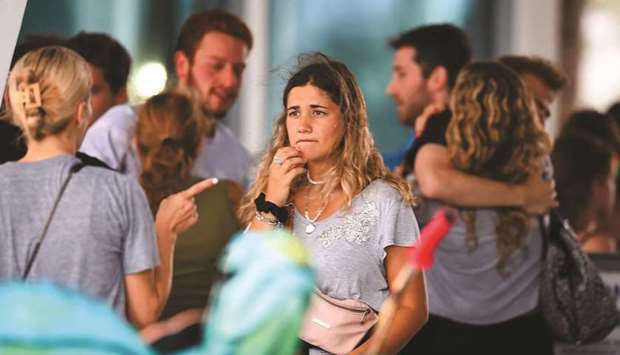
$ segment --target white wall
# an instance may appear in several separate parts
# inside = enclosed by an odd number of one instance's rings
[[[28,0],[0,0],[0,99],[3,95],[4,89],[11,60],[14,50],[19,32],[27,1]]]
[[[245,0],[242,6],[242,16],[252,31],[254,40],[253,47],[248,58],[247,67],[244,74],[242,87],[239,100],[239,112],[241,120],[238,134],[245,147],[254,155],[260,154],[266,146],[265,126],[270,123],[267,117],[269,61],[269,0]]]

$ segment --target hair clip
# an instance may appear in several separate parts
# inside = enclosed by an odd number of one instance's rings
[[[41,103],[40,88],[39,83],[28,84],[30,85],[20,84],[18,91],[20,95],[21,102],[26,110],[35,109],[41,107]]]

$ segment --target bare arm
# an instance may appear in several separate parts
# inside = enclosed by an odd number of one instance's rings
[[[428,309],[426,299],[426,292],[423,274],[420,273],[414,278],[410,282],[405,289],[399,305],[384,341],[381,351],[382,354],[397,354],[421,328],[426,322],[428,318]],[[386,249],[387,255],[385,261],[388,283],[391,292],[397,275],[406,262],[408,247],[391,246]],[[365,354],[373,340],[374,335],[351,353],[351,355]]]
[[[170,292],[172,280],[172,263],[176,236],[164,236],[158,232],[158,246],[160,257],[160,265],[156,268],[136,273],[126,275],[125,280],[125,284],[127,296],[127,315],[129,320],[136,328],[140,329],[152,323],[156,322],[166,302]]]
[[[166,303],[171,290],[174,248],[178,234],[182,233],[197,222],[198,216],[194,200],[194,196],[217,183],[217,179],[209,179],[199,182],[186,190],[170,196],[162,201],[158,210],[155,223],[160,261],[160,265],[152,269],[126,275],[125,279],[127,311],[127,315],[130,322],[139,329],[156,321]]]
[[[526,183],[518,185],[504,183],[467,174],[455,168],[452,164],[446,147],[436,144],[426,144],[419,150],[414,167],[415,175],[422,193],[425,197],[442,201],[449,204],[466,207],[492,207],[507,206],[520,207],[533,214],[543,213],[556,205],[555,198],[554,182],[542,180],[542,175],[533,176]]]
[[[612,237],[608,235],[602,234],[596,234],[598,235],[591,236],[587,238],[583,241],[581,241],[581,246],[584,251],[588,253],[612,253],[616,252],[616,240]]]

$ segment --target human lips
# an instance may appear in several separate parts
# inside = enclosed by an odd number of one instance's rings
[[[237,95],[236,92],[230,92],[223,90],[216,90],[212,91],[212,96],[214,96],[223,102],[227,102],[234,101]]]
[[[301,144],[310,143],[314,143],[318,142],[317,140],[313,139],[300,139],[298,140],[297,140],[295,144]]]

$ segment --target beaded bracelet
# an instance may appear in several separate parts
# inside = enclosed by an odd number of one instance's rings
[[[281,228],[282,224],[278,219],[274,218],[273,219],[265,217],[261,212],[257,211],[256,212],[256,219],[261,222],[270,225],[274,226],[276,228]]]

